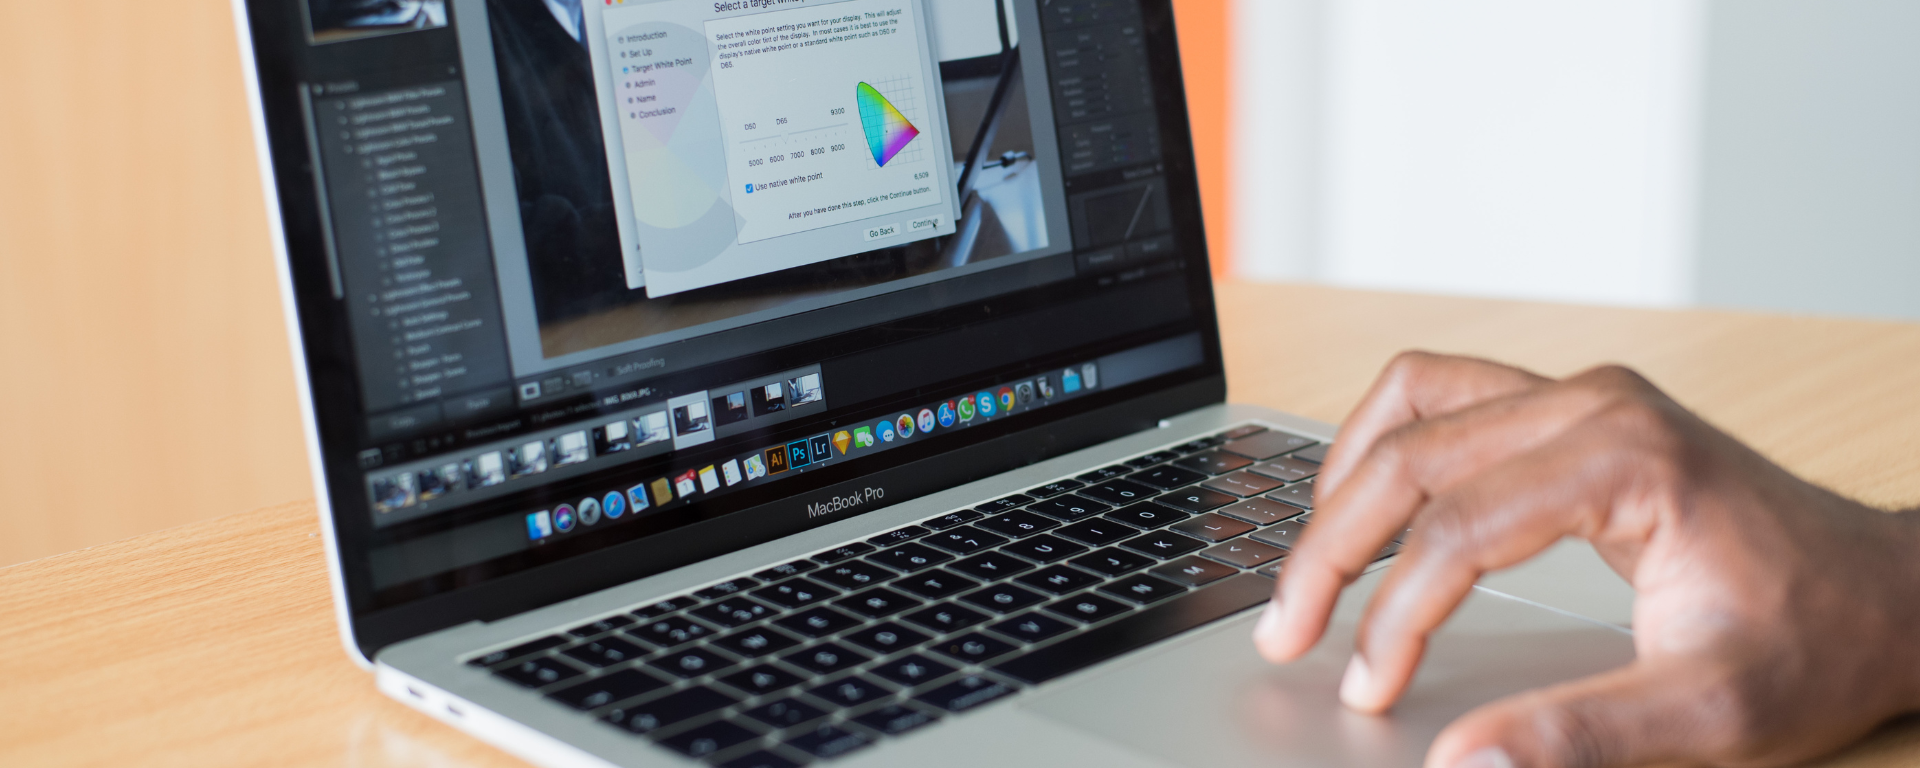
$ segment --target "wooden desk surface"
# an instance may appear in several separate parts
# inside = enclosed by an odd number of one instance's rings
[[[369,676],[348,662],[336,636],[313,506],[299,503],[198,523],[0,570],[0,644],[14,660],[0,685],[0,765],[177,764],[508,766],[517,761],[378,695]],[[1233,398],[1337,422],[1392,352],[1411,347],[1487,355],[1562,375],[1603,360],[1631,363],[1711,419],[1790,467],[1819,482],[1879,504],[1920,503],[1920,326],[1705,312],[1652,312],[1351,292],[1324,288],[1227,284],[1220,291]],[[1852,768],[1920,763],[1920,723],[1907,720],[1826,761]]]

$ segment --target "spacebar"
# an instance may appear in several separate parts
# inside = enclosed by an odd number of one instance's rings
[[[1171,600],[1110,624],[994,666],[993,670],[1031,684],[1038,684],[1082,669],[1260,604],[1271,597],[1275,581],[1250,573],[1243,573]]]

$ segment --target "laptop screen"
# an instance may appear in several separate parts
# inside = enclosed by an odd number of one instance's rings
[[[841,518],[1079,446],[1056,438],[1031,451],[968,454],[886,486],[857,481],[1024,434],[1220,371],[1192,164],[1167,3],[1100,0],[304,0],[249,3],[249,19],[344,587],[356,615],[389,613],[598,555],[625,578]]]

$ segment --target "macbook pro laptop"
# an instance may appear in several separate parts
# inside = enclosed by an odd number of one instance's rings
[[[1270,668],[1251,651],[1249,612],[1266,601],[1295,537],[1312,524],[1315,478],[1335,428],[1266,409],[1228,405],[1173,14],[1168,0],[235,0],[338,614],[346,649],[393,699],[543,766],[1038,765],[1413,765],[1449,719],[1501,694],[1619,664],[1633,653],[1625,630],[1574,614],[1589,563],[1534,579],[1527,600],[1482,590],[1438,637],[1407,702],[1384,718],[1352,714],[1334,700],[1358,611],[1398,544],[1347,595],[1330,636],[1305,662]],[[1272,306],[1272,355],[1316,320]]]

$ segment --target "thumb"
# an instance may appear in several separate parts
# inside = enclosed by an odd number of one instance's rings
[[[1496,701],[1463,715],[1439,735],[1429,752],[1425,768],[1596,768],[1660,762],[1719,753],[1731,745],[1724,696],[1716,704],[1714,692],[1722,690],[1697,661],[1688,665],[1678,659],[1653,662],[1640,661],[1605,673]]]

